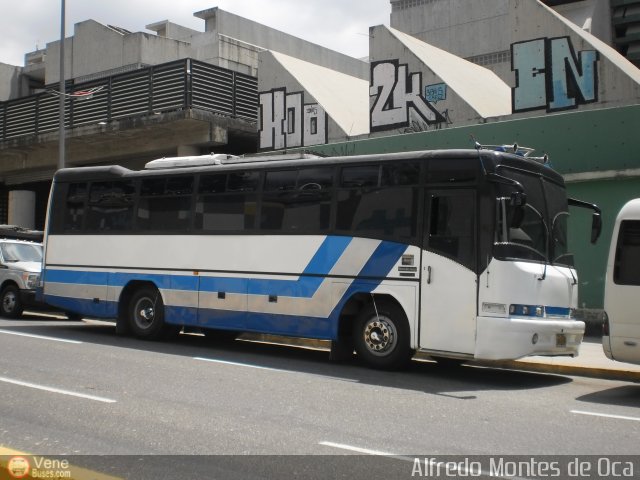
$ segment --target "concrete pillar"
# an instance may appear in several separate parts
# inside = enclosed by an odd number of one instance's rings
[[[35,228],[35,211],[36,195],[34,191],[15,190],[9,192],[8,205],[8,224],[19,226],[31,229]]]
[[[181,157],[184,156],[197,156],[201,155],[201,153],[199,147],[191,145],[179,145],[177,148],[177,156]]]

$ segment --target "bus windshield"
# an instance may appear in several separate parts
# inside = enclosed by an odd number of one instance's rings
[[[568,218],[568,204],[564,187],[548,180],[544,177],[536,176],[520,171],[505,169],[505,176],[517,181],[523,186],[527,198],[525,206],[511,206],[509,197],[510,187],[501,186],[502,196],[498,200],[496,239],[494,251],[497,258],[543,262],[554,265],[573,266],[573,256],[568,250],[567,240]]]

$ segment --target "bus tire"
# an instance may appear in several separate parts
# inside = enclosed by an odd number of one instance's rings
[[[2,291],[0,295],[0,316],[7,318],[16,319],[21,317],[23,310],[23,306],[20,297],[19,289],[15,285],[9,284]]]
[[[403,311],[397,304],[387,301],[377,301],[375,306],[371,303],[365,306],[355,321],[353,336],[356,351],[358,355],[369,367],[386,370],[400,369],[408,364],[414,353],[410,346],[410,338],[408,321]]]
[[[157,288],[149,286],[145,286],[137,290],[132,296],[129,302],[127,314],[130,329],[137,338],[149,340],[158,340],[166,337],[172,329],[172,325],[167,325],[164,320],[164,316],[165,310],[161,294]]]

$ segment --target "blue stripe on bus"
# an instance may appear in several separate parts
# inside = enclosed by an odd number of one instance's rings
[[[324,339],[337,339],[339,315],[348,299],[355,293],[372,293],[387,276],[406,250],[406,245],[389,242],[381,242],[361,270],[355,275],[352,283],[327,318],[307,317],[290,314],[204,309],[167,305],[165,318],[168,323],[217,328]],[[88,272],[76,271],[46,270],[45,281],[74,284],[106,285],[96,280],[108,277],[110,286],[123,286],[132,280],[146,280],[154,282],[160,288],[190,291],[197,291],[199,281],[201,290],[256,295],[278,295],[311,298],[324,278],[303,276],[295,281],[242,278],[222,278],[155,274]],[[319,275],[329,273],[351,241],[350,237],[327,237],[303,272]],[[45,299],[50,305],[89,316],[112,318],[117,316],[118,303],[101,301],[99,305],[93,301],[46,295]],[[357,277],[369,277],[360,281]]]
[[[97,303],[90,299],[79,299],[75,298],[50,295],[44,294],[44,300],[46,304],[60,309],[64,311],[74,312],[91,317],[102,318],[116,318],[118,306],[117,302],[109,301],[102,301]]]
[[[212,277],[202,276],[198,287],[198,277],[191,275],[168,275],[143,273],[121,273],[96,272],[73,270],[57,270],[45,269],[45,282],[93,285],[108,285],[112,287],[122,287],[133,280],[154,282],[159,288],[179,290],[236,293],[240,294],[273,295],[282,295],[300,297],[312,297],[322,283],[323,277],[303,275],[325,275],[329,273],[344,252],[351,241],[352,237],[341,237],[327,236],[303,271],[302,277],[296,280],[256,279],[247,284],[247,279],[223,277]]]
[[[100,272],[73,270],[54,270],[46,269],[44,277],[45,282],[68,283],[88,285],[108,285],[109,273],[107,272]]]
[[[570,308],[560,307],[554,307],[546,306],[545,309],[547,316],[559,316],[563,317],[571,315],[570,314]]]
[[[338,339],[338,321],[340,314],[346,303],[355,293],[371,293],[376,289],[398,261],[406,250],[407,246],[402,244],[387,242],[382,242],[378,247],[359,273],[359,277],[367,277],[380,278],[377,280],[354,280],[329,316],[333,321],[333,329],[331,338]]]

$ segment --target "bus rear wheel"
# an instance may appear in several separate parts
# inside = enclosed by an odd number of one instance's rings
[[[135,336],[142,339],[157,340],[166,337],[172,329],[172,325],[167,325],[164,320],[164,306],[161,294],[157,288],[151,287],[142,287],[135,292],[129,301],[128,314],[129,325]]]
[[[410,346],[409,326],[406,316],[402,310],[397,304],[387,301],[377,301],[375,305],[372,303],[366,306],[357,318],[354,327],[353,337],[357,354],[370,367],[387,370],[399,369],[407,365],[414,353]]]

